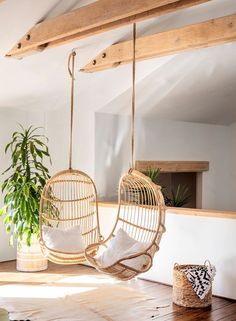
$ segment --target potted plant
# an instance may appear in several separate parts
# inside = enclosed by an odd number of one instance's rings
[[[176,191],[172,190],[172,194],[171,205],[169,206],[176,207],[182,207],[188,203],[191,197],[191,196],[189,193],[189,189],[187,185],[183,185],[179,184],[177,187]]]
[[[187,185],[183,185],[179,184],[176,190],[172,189],[171,193],[171,197],[167,196],[166,189],[167,188],[162,186],[162,191],[166,206],[177,207],[182,207],[188,203],[191,197],[189,193],[189,189]],[[148,169],[146,173],[145,173],[154,183],[159,185],[159,176],[161,172],[160,168],[156,168],[158,169]]]
[[[6,228],[6,232],[10,235],[10,241],[11,245],[15,239],[17,242],[17,269],[23,271],[35,271],[47,269],[47,260],[42,256],[38,240],[39,236],[39,214],[40,198],[42,190],[46,182],[49,178],[49,172],[47,168],[43,163],[44,159],[51,161],[47,145],[47,138],[39,133],[39,128],[31,126],[25,129],[20,124],[20,130],[13,133],[11,141],[6,146],[5,153],[11,153],[11,165],[7,168],[4,173],[11,173],[5,180],[2,185],[2,190],[5,194],[4,199],[4,205],[0,211],[0,215],[4,215],[4,223]]]

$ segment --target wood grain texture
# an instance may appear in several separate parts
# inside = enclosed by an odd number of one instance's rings
[[[166,215],[180,215],[195,216],[206,217],[215,218],[232,219],[236,219],[236,212],[230,211],[223,211],[217,210],[203,209],[187,208],[167,207],[166,211]],[[98,203],[98,207],[101,208],[118,208],[118,203],[114,202],[107,202],[103,201]]]
[[[135,168],[139,171],[144,172],[149,170],[156,169],[160,168],[161,173],[180,172],[199,172],[208,171],[209,169],[209,162],[207,161],[147,161],[137,160],[135,163]]]
[[[136,44],[136,60],[142,60],[171,55],[191,50],[197,50],[195,49],[205,48],[235,41],[236,39],[236,13],[234,15],[223,17],[192,25],[187,26],[180,28],[143,37],[137,39]],[[95,72],[115,67],[132,62],[132,48],[133,44],[132,41],[125,41],[112,45],[106,49],[83,68],[81,70],[85,72]]]
[[[44,50],[44,49],[57,46],[86,37],[124,26],[131,23],[144,20],[156,16],[162,15],[210,1],[211,0],[122,0],[100,0],[91,4],[54,18],[49,19],[37,24],[29,30],[25,36],[21,38],[15,46],[7,53],[6,57],[15,57],[20,58],[30,54]]]
[[[144,293],[146,295],[154,298],[153,311],[145,312],[146,318],[145,320],[144,315],[137,314],[135,305],[130,304],[129,309],[130,317],[129,321],[137,321],[152,320],[151,316],[154,315],[156,316],[155,320],[164,321],[235,321],[236,309],[236,305],[235,301],[216,297],[212,297],[212,306],[207,308],[193,309],[189,309],[172,304],[172,287],[157,283],[138,279],[127,282],[122,282],[122,287]],[[0,263],[0,286],[9,284],[18,286],[21,285],[42,287],[53,285],[53,281],[58,281],[57,285],[59,289],[66,286],[72,286],[72,283],[67,283],[68,277],[79,276],[86,276],[91,275],[95,276],[98,275],[102,276],[105,282],[108,277],[99,273],[94,269],[83,266],[62,266],[49,263],[49,269],[43,273],[17,273],[15,270],[15,262],[13,261],[9,262]],[[122,307],[116,304],[116,299],[111,297],[113,301],[113,310],[117,316],[117,320],[121,320],[121,317],[124,311],[122,311]],[[85,283],[79,284],[84,286],[87,284]],[[73,284],[74,287],[80,285]],[[12,303],[14,303],[14,298],[12,298]],[[82,319],[80,321],[88,321]]]

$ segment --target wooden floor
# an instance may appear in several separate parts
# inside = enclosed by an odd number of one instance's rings
[[[147,317],[151,320],[166,321],[201,321],[203,320],[216,321],[220,320],[225,321],[236,321],[236,301],[213,297],[213,303],[211,308],[197,309],[189,309],[177,306],[172,303],[172,289],[171,287],[156,283],[138,279],[122,283],[122,286],[128,287],[143,292],[149,296],[157,298],[158,306],[160,307],[158,315],[154,313]],[[50,263],[49,268],[46,272],[32,273],[24,273],[16,272],[15,267],[15,262],[8,262],[0,263],[0,285],[4,285],[8,284],[39,285],[58,280],[63,276],[86,275],[97,274],[98,272],[91,268],[83,266],[63,266],[51,264]],[[134,321],[142,321],[137,314]],[[114,309],[118,309],[120,308],[114,305]],[[123,321],[132,321],[131,319]],[[0,289],[0,297],[1,295],[1,287]]]

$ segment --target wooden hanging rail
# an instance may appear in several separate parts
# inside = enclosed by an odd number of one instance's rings
[[[236,13],[234,15],[223,17],[192,25],[187,26],[180,28],[143,37],[137,39],[136,50],[136,59],[141,60],[171,55],[195,49],[204,48],[235,41],[236,39]],[[80,70],[86,72],[95,72],[115,67],[132,62],[132,41],[125,41],[112,45],[106,49],[83,68]]]
[[[123,0],[98,0],[98,1],[70,12],[64,14],[60,16],[49,19],[37,24],[32,28],[27,33],[5,56],[20,58],[39,51],[49,48],[62,45],[79,39],[114,29],[139,21],[166,14],[210,1],[211,0]]]

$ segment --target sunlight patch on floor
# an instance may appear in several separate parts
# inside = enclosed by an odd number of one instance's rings
[[[49,298],[61,298],[66,296],[69,295],[82,293],[94,290],[97,288],[95,287],[70,287],[66,286],[61,287],[57,286],[39,285],[41,286],[33,285],[32,286],[26,285],[4,285],[0,287],[1,293],[1,298],[44,298],[42,299]]]
[[[81,275],[79,276],[65,277],[57,281],[54,281],[54,283],[65,283],[82,284],[116,284],[122,282],[109,277],[100,276],[90,275]]]
[[[61,298],[70,295],[76,294],[83,293],[95,290],[102,285],[114,285],[120,282],[109,277],[104,276],[92,275],[63,276],[56,280],[50,279],[50,274],[48,279],[40,284],[36,284],[37,282],[36,280],[34,285],[34,279],[33,274],[31,279],[30,277],[30,283],[33,285],[26,285],[19,284],[14,285],[10,284],[0,286],[1,294],[1,298]],[[19,281],[19,275],[22,283],[24,281],[23,274],[15,273],[10,273],[11,282],[18,277],[18,283]]]
[[[127,282],[118,281],[103,274],[98,274],[95,270],[75,269],[76,273],[70,268],[66,275],[66,268],[61,268],[60,272],[50,273],[24,273],[12,271],[0,271],[0,306],[9,311],[11,320],[31,320],[50,321],[55,320],[55,315],[60,316],[60,320],[64,321],[93,320],[91,321],[112,320],[121,321],[130,320],[137,315],[144,318],[149,312],[148,308],[154,306],[150,301],[150,297],[138,289],[133,289],[127,286]]]

